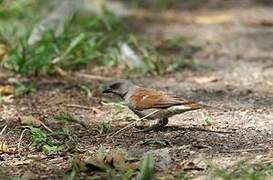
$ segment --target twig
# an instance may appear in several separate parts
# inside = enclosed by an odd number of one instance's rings
[[[214,130],[212,130],[200,128],[188,127],[190,128],[184,128],[186,129],[194,131],[194,130],[197,131],[195,130],[200,131],[201,131],[213,133],[228,134],[232,134],[235,132],[233,131],[222,131],[218,130],[220,131]]]
[[[19,140],[17,147],[17,151],[20,152],[20,147],[23,137],[24,132],[28,130],[29,129],[24,129],[21,134]]]
[[[90,107],[86,106],[79,105],[75,104],[65,104],[66,107],[76,108],[88,110],[92,110],[93,112],[94,109]]]
[[[189,167],[182,169],[185,171],[194,171],[192,170],[200,171],[204,171],[205,169],[204,168],[196,167]]]
[[[112,137],[116,135],[122,131],[126,129],[128,129],[132,127],[134,125],[148,117],[154,114],[160,110],[156,110],[143,117],[129,124],[123,128],[119,130],[108,137]]]
[[[7,126],[6,124],[2,130],[1,129],[0,136],[2,136],[4,132],[7,127]]]
[[[206,148],[211,149],[212,147],[207,145],[195,144],[197,145],[193,145],[191,146],[199,149],[203,149]]]
[[[40,124],[47,130],[52,133],[53,131],[41,121],[40,120]]]
[[[82,73],[78,73],[74,74],[78,77],[83,78],[94,80],[106,81],[110,81],[114,79],[112,78],[106,77],[95,75],[88,74]]]
[[[263,148],[256,148],[244,149],[230,150],[224,150],[220,152],[227,153],[235,153],[246,152],[259,151],[272,150],[273,148],[265,147],[261,147]]]

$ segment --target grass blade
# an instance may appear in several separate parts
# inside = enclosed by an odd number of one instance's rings
[[[153,154],[149,154],[145,156],[140,170],[140,173],[137,179],[140,180],[150,180],[154,179],[154,159],[152,155]]]

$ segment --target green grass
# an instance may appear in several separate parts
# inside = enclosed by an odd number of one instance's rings
[[[154,158],[152,154],[147,154],[144,158],[144,159],[140,168],[140,172],[137,179],[140,180],[150,180],[154,179],[154,170],[155,166],[154,162]]]
[[[201,115],[202,125],[206,127],[211,126],[213,124],[213,120],[212,119],[209,115],[205,113],[201,113]]]
[[[183,171],[175,176],[177,180],[186,180],[193,179],[198,178],[196,179],[211,180],[271,180],[273,177],[273,163],[251,163],[247,161],[241,161],[229,167],[225,168],[222,167],[218,165],[214,165],[209,163],[208,169],[201,174],[200,173],[201,177],[198,175],[191,174],[190,171]]]
[[[116,56],[119,43],[127,38],[125,34],[120,32],[123,26],[119,18],[107,11],[101,15],[85,17],[76,16],[65,25],[65,30],[59,37],[55,37],[53,32],[49,31],[45,33],[41,41],[33,47],[27,44],[27,40],[31,32],[33,27],[37,24],[38,20],[30,17],[37,17],[37,10],[40,8],[30,8],[30,4],[25,3],[22,1],[15,2],[8,4],[2,8],[6,11],[0,14],[3,18],[0,22],[1,27],[0,32],[0,42],[4,43],[9,49],[9,59],[2,65],[6,68],[22,74],[54,73],[56,65],[65,68],[77,68],[95,61],[101,64],[115,64]],[[21,20],[17,21],[20,16]]]
[[[159,11],[163,11],[172,8],[174,8],[180,5],[180,6],[184,6],[188,8],[194,8],[198,7],[204,3],[207,3],[201,0],[182,0],[184,1],[178,0],[141,0],[131,0],[132,5],[136,7],[144,7],[152,10]]]
[[[112,61],[116,61],[115,56],[115,52],[118,47],[118,42],[121,41],[122,37],[118,36],[114,39],[115,33],[106,33],[110,36],[105,36],[106,32],[112,30],[115,22],[111,19],[112,14],[107,14],[106,17],[92,17],[87,20],[89,23],[79,31],[75,28],[79,20],[75,18],[65,26],[65,32],[58,37],[55,37],[53,32],[47,32],[39,43],[34,47],[27,45],[27,37],[29,36],[29,32],[24,36],[18,37],[18,41],[14,43],[10,42],[8,46],[10,47],[9,57],[7,61],[3,66],[7,68],[19,73],[23,74],[54,73],[56,69],[53,67],[72,68],[77,68],[95,61],[96,63],[103,64],[116,64]],[[5,32],[2,32],[2,37],[6,35]],[[100,31],[96,30],[101,27]],[[87,23],[83,22],[81,23],[85,24]]]
[[[55,120],[67,123],[74,123],[79,124],[85,128],[87,128],[87,126],[81,121],[75,117],[68,113],[62,113],[64,114],[60,114],[55,116],[54,117]]]
[[[160,140],[156,139],[151,138],[147,139],[146,139],[142,141],[141,141],[138,143],[136,144],[143,145],[147,145],[150,146],[148,145],[153,146],[166,146],[169,144],[165,141]]]
[[[0,7],[4,11],[0,13],[0,43],[5,45],[9,49],[8,58],[3,62],[1,66],[20,74],[26,75],[49,74],[58,73],[58,69],[67,70],[76,70],[89,64],[115,67],[125,63],[121,59],[120,44],[126,43],[143,59],[145,66],[139,72],[153,72],[160,74],[176,70],[180,68],[189,67],[185,64],[184,59],[191,59],[194,52],[191,48],[183,47],[183,51],[179,56],[173,57],[165,52],[174,46],[177,50],[186,44],[179,40],[166,42],[169,46],[161,48],[153,47],[150,42],[144,38],[133,33],[126,25],[126,21],[116,16],[110,12],[106,11],[102,14],[89,16],[75,15],[71,20],[67,22],[64,28],[64,32],[60,36],[56,37],[52,31],[46,32],[39,43],[34,46],[27,45],[27,41],[32,30],[42,17],[38,16],[41,9],[39,6],[40,1],[27,1],[17,0],[19,1],[12,1]],[[136,70],[131,68],[125,68],[129,71]]]
[[[23,180],[25,179],[18,176],[12,176],[6,173],[1,169],[0,170],[0,179],[11,180]]]
[[[96,131],[100,134],[106,134],[112,131],[110,122],[101,122],[97,128]]]
[[[216,168],[209,174],[208,179],[213,179],[232,180],[261,180],[272,179],[273,177],[273,163],[269,164],[248,164],[247,162],[243,161],[241,161],[230,169],[226,169]]]
[[[58,154],[62,152],[72,151],[76,150],[75,149],[76,142],[75,139],[69,130],[64,128],[62,129],[51,132],[47,132],[39,128],[37,128],[30,126],[25,126],[30,129],[31,137],[31,145],[36,148],[42,151],[44,154],[49,155]]]
[[[18,82],[16,83],[15,94],[14,92],[15,96],[19,96],[33,92],[34,92],[36,91],[34,87],[31,85],[25,84]]]

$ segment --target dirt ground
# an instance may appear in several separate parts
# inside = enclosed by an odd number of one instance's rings
[[[94,152],[102,145],[108,149],[121,148],[139,157],[148,152],[154,152],[158,156],[158,177],[167,177],[174,172],[180,172],[191,162],[198,169],[189,170],[194,176],[201,177],[207,173],[208,162],[227,167],[241,160],[249,160],[261,162],[273,160],[273,28],[272,20],[273,12],[273,6],[248,6],[238,6],[225,9],[207,9],[187,11],[182,10],[170,11],[160,14],[156,21],[151,21],[141,28],[145,35],[155,41],[159,38],[171,38],[181,36],[190,38],[192,43],[199,45],[203,48],[194,55],[194,62],[197,69],[182,69],[177,72],[167,74],[163,76],[150,76],[139,78],[129,77],[137,84],[173,92],[183,97],[217,107],[217,109],[200,110],[179,115],[172,117],[167,127],[163,130],[157,132],[137,133],[135,128],[122,132],[111,139],[107,138],[105,134],[100,135],[96,130],[99,123],[110,119],[113,133],[128,124],[126,120],[116,121],[111,119],[115,110],[113,106],[102,105],[102,96],[95,96],[88,97],[79,85],[87,85],[92,88],[96,88],[101,81],[76,78],[70,79],[52,77],[28,78],[24,81],[37,83],[36,91],[0,105],[0,131],[6,124],[7,126],[4,136],[6,142],[16,146],[23,129],[18,122],[19,116],[31,115],[40,119],[53,130],[65,126],[71,129],[77,135],[79,155],[83,157]],[[29,146],[30,135],[27,131],[23,137],[19,154],[0,154],[0,167],[10,175],[30,178],[58,179],[68,172],[71,167],[72,155],[68,153],[50,156],[46,156],[36,149]],[[88,126],[87,130],[77,125],[66,125],[52,121],[52,116],[62,112],[69,112],[85,122]],[[144,145],[138,143],[146,139],[154,139],[168,143],[154,146]],[[205,17],[221,16],[229,18],[223,18],[221,23],[207,22]],[[210,126],[203,126],[202,113],[212,118]],[[68,107],[73,104],[95,108],[88,109]],[[201,21],[189,23],[188,19],[201,17]],[[84,73],[93,73],[93,70],[85,69]],[[30,157],[37,157],[31,161]]]

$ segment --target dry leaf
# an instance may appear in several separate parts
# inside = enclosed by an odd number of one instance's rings
[[[4,44],[0,44],[0,64],[2,62],[7,55],[8,53],[8,49]]]
[[[28,160],[15,161],[12,165],[14,166],[18,166],[21,165],[29,164],[34,161],[30,159],[26,159]]]
[[[40,127],[42,123],[41,122],[41,121],[36,118],[32,116],[22,116],[19,118],[22,125],[27,125],[36,127]]]
[[[203,84],[211,82],[217,82],[219,79],[217,77],[213,76],[209,76],[207,77],[198,77],[194,78],[194,80],[196,83]]]
[[[85,161],[86,164],[89,170],[91,169],[94,170],[104,170],[110,167],[115,169],[119,171],[127,171],[130,169],[136,169],[140,166],[139,165],[138,163],[132,163],[127,160],[125,156],[126,156],[125,153],[119,150],[115,150],[107,153],[103,159],[97,156],[93,157],[92,158]]]
[[[182,167],[183,171],[192,171],[193,170],[202,171],[206,170],[202,167],[199,167],[198,165],[193,162],[190,161],[190,162],[185,161],[187,162],[182,162],[181,165],[181,169]]]
[[[8,145],[4,142],[0,142],[0,154],[5,153],[11,153],[15,152],[15,148],[12,148],[8,147]]]
[[[273,25],[273,21],[269,20],[262,20],[258,22],[251,22],[247,23],[247,25],[255,27],[263,26],[264,27],[272,27]]]
[[[194,18],[194,22],[198,24],[202,24],[206,25],[213,24],[219,24],[232,22],[234,18],[233,15],[227,14],[223,14],[221,15],[212,15],[202,16],[198,16]]]
[[[105,156],[104,160],[105,164],[107,164],[116,169],[120,171],[128,171],[130,169],[134,169],[138,168],[134,164],[127,162],[126,156],[125,153],[118,150],[110,152]]]
[[[13,100],[13,95],[11,95],[7,96],[1,97],[1,101],[7,103],[12,103],[14,99]]]
[[[3,96],[8,96],[14,94],[15,91],[15,87],[10,85],[2,85],[4,86],[0,86],[0,95]]]
[[[64,77],[68,75],[66,71],[65,71],[61,68],[60,67],[55,65],[54,68],[55,72],[59,75]]]
[[[92,107],[92,111],[96,114],[101,115],[101,114],[105,114],[105,112],[95,107]]]

